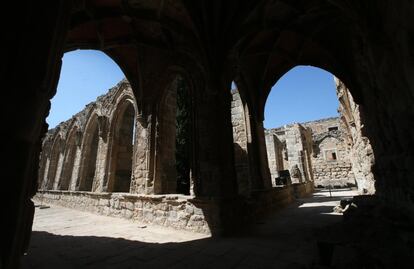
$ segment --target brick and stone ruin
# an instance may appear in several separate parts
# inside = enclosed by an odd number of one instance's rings
[[[4,15],[2,60],[0,70],[2,85],[3,169],[1,268],[17,268],[30,243],[35,206],[32,198],[54,201],[86,210],[174,225],[182,229],[211,232],[217,235],[233,235],[250,227],[259,216],[312,190],[315,184],[309,177],[324,183],[324,173],[336,173],[338,183],[344,173],[353,174],[357,186],[364,195],[353,197],[357,208],[344,215],[343,227],[321,231],[327,236],[325,243],[320,245],[320,252],[342,255],[342,261],[353,261],[356,266],[345,266],[335,268],[404,268],[397,263],[412,265],[414,214],[414,12],[412,0],[349,1],[335,0],[289,1],[285,0],[241,1],[172,1],[112,0],[78,1],[46,0],[42,1],[6,1],[15,15],[11,21]],[[294,67],[305,65],[318,67],[330,72],[341,80],[352,95],[338,81],[341,124],[327,136],[310,133],[304,123],[285,130],[286,154],[273,165],[284,165],[282,170],[273,170],[273,177],[269,168],[264,127],[264,108],[271,88],[283,75]],[[95,49],[103,52],[117,63],[129,81],[135,102],[125,93],[116,90],[49,134],[46,122],[52,98],[56,93],[64,53],[79,49]],[[176,136],[187,137],[187,142],[174,136],[174,101],[174,93],[166,94],[179,75],[186,82],[189,100],[188,126],[175,132]],[[344,154],[337,142],[344,140],[352,172],[313,167],[312,160],[320,158],[342,166]],[[243,109],[230,114],[232,104],[231,81],[237,85]],[[305,136],[294,150],[289,152],[293,137]],[[282,187],[272,183],[287,183],[287,170],[293,183]],[[277,143],[275,134],[275,151],[283,152],[284,146]],[[232,122],[232,118],[244,118],[242,126]],[[332,267],[328,256],[322,267]],[[268,238],[282,244],[284,239]],[[42,169],[39,175],[39,156]],[[48,151],[51,157],[43,156]]]
[[[131,218],[150,223],[206,233],[211,232],[198,201],[194,196],[194,182],[191,176],[191,164],[188,165],[188,170],[183,172],[178,163],[182,163],[179,140],[183,129],[180,122],[183,118],[179,112],[183,110],[182,105],[183,88],[182,79],[177,79],[168,89],[160,103],[159,114],[152,130],[141,122],[137,113],[137,103],[128,81],[124,80],[70,119],[49,130],[43,141],[42,151],[40,159],[39,180],[40,191],[36,198],[44,202],[57,204],[107,215]],[[338,96],[340,100],[340,117],[293,124],[278,128],[265,130],[265,136],[268,167],[271,176],[273,189],[280,191],[272,195],[286,196],[284,203],[292,201],[293,195],[305,195],[313,191],[313,187],[357,187],[361,193],[375,193],[371,168],[374,160],[368,139],[362,135],[359,110],[343,83],[336,79]],[[254,187],[250,179],[250,171],[248,155],[248,132],[245,110],[237,88],[232,90],[231,116],[233,128],[234,159],[238,182],[238,194],[249,198]],[[287,179],[283,180],[283,172],[287,175]],[[290,184],[294,186],[292,193]]]

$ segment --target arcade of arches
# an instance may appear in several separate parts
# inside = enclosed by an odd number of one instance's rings
[[[137,103],[129,83],[124,80],[70,119],[49,130],[43,141],[38,180],[39,191],[35,199],[42,203],[52,203],[109,215],[136,219],[140,221],[206,233],[211,232],[204,214],[194,200],[194,182],[191,178],[191,133],[191,105],[183,106],[191,103],[185,81],[179,76],[165,92],[159,103],[154,125],[144,126],[136,118]],[[312,192],[314,186],[358,186],[361,193],[375,193],[371,169],[373,163],[372,150],[368,141],[362,147],[358,140],[367,141],[366,137],[362,136],[359,107],[353,101],[348,89],[337,79],[337,93],[341,98],[342,125],[339,118],[326,119],[274,129],[266,130],[266,149],[271,177],[273,196],[282,197],[280,205],[294,200],[293,196],[303,196]],[[249,135],[248,106],[244,105],[237,89],[232,89],[231,119],[233,127],[234,161],[239,195],[249,198],[256,191],[250,178]],[[290,169],[291,180],[280,183],[280,173]],[[190,194],[191,189],[191,197],[173,194]]]
[[[399,235],[411,233],[414,221],[414,126],[414,57],[412,51],[414,36],[413,5],[409,0],[347,1],[337,0],[287,1],[283,0],[243,1],[184,1],[96,0],[75,1],[61,0],[28,3],[19,1],[11,3],[19,19],[7,22],[3,36],[6,41],[0,71],[2,82],[7,91],[2,91],[4,126],[7,130],[3,148],[7,196],[3,195],[5,211],[2,228],[2,268],[16,268],[29,243],[34,211],[33,197],[42,183],[47,189],[112,192],[106,203],[117,203],[116,195],[130,189],[137,193],[170,193],[177,190],[177,177],[166,178],[167,171],[179,171],[173,166],[175,137],[162,137],[175,120],[158,118],[162,114],[174,115],[166,105],[166,93],[178,75],[185,80],[191,99],[191,145],[185,171],[186,192],[195,197],[188,204],[177,195],[170,199],[153,197],[183,207],[189,206],[190,218],[218,234],[229,234],[246,227],[258,211],[263,212],[271,208],[272,187],[263,122],[264,106],[272,85],[286,72],[297,65],[310,65],[322,68],[334,74],[348,87],[364,118],[364,135],[369,138],[375,158],[373,169],[376,194],[355,199],[358,209],[350,218],[371,221],[362,229],[372,229],[379,223],[394,233],[402,233],[394,237],[401,245],[412,246],[411,235],[399,240]],[[114,111],[106,111],[107,106],[89,108],[90,117],[85,117],[86,122],[72,121],[67,129],[57,133],[49,147],[52,158],[41,158],[41,166],[45,167],[39,178],[38,170],[42,139],[47,131],[46,119],[50,106],[50,100],[55,94],[63,53],[76,49],[98,49],[103,51],[119,65],[129,81],[136,104],[126,99],[112,99],[121,102]],[[230,84],[235,80],[245,109],[247,140],[238,146],[247,150],[247,155],[236,156],[233,140]],[[352,131],[356,128],[350,117],[353,107],[348,105],[343,112]],[[354,140],[354,150],[365,143],[363,138]],[[145,160],[124,166],[123,158],[129,159],[132,153],[132,161]],[[385,238],[386,233],[377,233],[376,239]],[[158,148],[166,151],[157,156]],[[94,180],[100,174],[102,181]],[[147,154],[142,158],[134,155]],[[242,176],[249,180],[238,180]]]

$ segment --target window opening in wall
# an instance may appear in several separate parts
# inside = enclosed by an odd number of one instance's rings
[[[112,145],[112,154],[115,159],[112,164],[114,167],[111,168],[114,170],[114,179],[113,186],[110,186],[113,192],[130,192],[130,187],[132,171],[132,166],[134,131],[135,110],[132,103],[128,101],[123,101],[125,102],[124,107],[121,107],[121,112],[116,127],[114,141]]]
[[[335,161],[337,160],[337,156],[336,149],[328,149],[330,150],[325,150],[325,157],[326,161]]]
[[[176,129],[175,152],[176,163],[177,181],[177,192],[183,194],[189,195],[190,193],[191,160],[191,150],[192,146],[191,131],[192,126],[191,107],[191,100],[188,87],[184,79],[180,77],[177,78],[176,120]]]
[[[335,142],[331,142],[330,131],[337,130],[341,120],[338,113],[339,102],[337,94],[334,76],[325,70],[309,66],[297,66],[289,71],[277,81],[270,92],[265,107],[264,120],[267,159],[273,187],[280,186],[285,172],[289,171],[292,183],[302,184],[309,182],[315,186],[327,178],[322,184],[328,186],[332,177],[329,171],[333,171],[340,169],[333,166],[338,157],[336,151],[325,152],[326,149],[330,149],[331,145],[335,146]],[[342,178],[344,187],[348,181]],[[346,140],[333,139],[339,143]],[[355,179],[349,179],[351,183]]]

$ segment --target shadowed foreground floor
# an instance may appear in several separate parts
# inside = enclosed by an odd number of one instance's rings
[[[342,216],[332,212],[332,208],[339,203],[340,199],[356,195],[356,191],[344,190],[334,190],[330,199],[328,191],[318,191],[310,198],[300,199],[295,203],[277,212],[260,222],[250,235],[236,238],[210,238],[206,235],[174,230],[168,228],[141,224],[127,220],[97,215],[55,206],[45,209],[36,208],[31,244],[28,253],[22,260],[23,268],[197,268],[310,268],[317,258],[315,231],[319,228],[342,220]]]

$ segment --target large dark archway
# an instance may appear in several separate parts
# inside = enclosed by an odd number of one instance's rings
[[[376,154],[375,172],[378,195],[403,213],[413,206],[413,136],[413,66],[412,59],[413,9],[410,1],[346,1],[279,1],[213,1],[209,2],[179,1],[157,5],[151,1],[135,5],[127,1],[91,1],[86,4],[69,1],[54,1],[32,4],[26,8],[17,7],[23,20],[6,28],[6,53],[1,69],[6,83],[15,86],[13,91],[5,91],[3,100],[19,100],[19,106],[15,102],[5,103],[4,110],[10,115],[5,124],[11,130],[4,154],[13,157],[5,163],[13,180],[9,180],[11,198],[7,202],[10,213],[5,221],[4,258],[5,267],[14,268],[28,241],[33,209],[30,199],[36,192],[36,176],[40,147],[40,138],[46,131],[44,121],[49,109],[49,100],[54,95],[62,53],[66,49],[93,46],[109,51],[123,62],[135,86],[140,78],[157,78],[167,60],[181,60],[190,58],[204,71],[210,86],[203,89],[211,113],[203,112],[204,122],[213,121],[204,132],[203,141],[224,140],[220,145],[231,144],[231,124],[223,121],[218,115],[226,113],[220,103],[209,100],[222,100],[222,92],[229,93],[223,76],[232,77],[231,73],[242,72],[252,94],[252,111],[259,111],[266,99],[264,94],[285,71],[298,64],[310,64],[330,70],[349,86],[357,103],[365,108],[368,134]],[[208,187],[208,192],[218,196],[232,193],[234,176],[229,148],[209,146],[204,147],[203,169],[199,175]],[[152,91],[151,79],[142,82],[144,91]],[[255,114],[254,124],[259,128],[263,117]],[[271,71],[262,73],[261,66]]]
[[[284,74],[272,88],[266,102],[266,143],[269,166],[271,173],[273,187],[280,178],[279,174],[287,170],[296,175],[292,182],[309,182],[316,187],[358,187],[360,194],[375,193],[374,181],[371,169],[374,159],[369,139],[365,136],[363,111],[355,102],[349,89],[337,78],[332,74],[322,69],[311,66],[296,66]],[[330,138],[324,141],[326,137]]]

